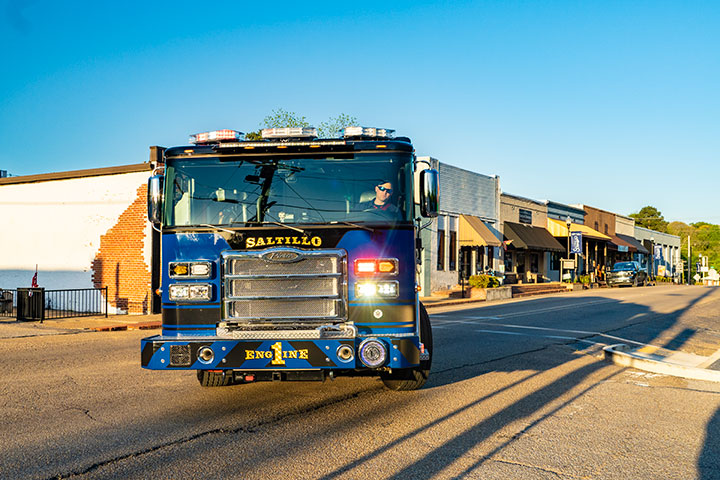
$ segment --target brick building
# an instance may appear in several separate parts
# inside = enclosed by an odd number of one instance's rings
[[[0,239],[0,288],[29,287],[37,264],[39,285],[47,289],[108,288],[109,313],[145,313],[153,311],[153,276],[158,255],[159,240],[146,219],[146,184],[153,167],[149,162],[134,165],[4,178],[0,179],[0,216],[3,220],[4,232]]]

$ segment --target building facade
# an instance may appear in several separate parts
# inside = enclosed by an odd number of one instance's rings
[[[429,225],[421,232],[422,246],[422,263],[420,269],[420,279],[421,295],[429,295],[435,291],[449,289],[461,282],[461,275],[465,277],[479,273],[502,275],[502,247],[499,217],[499,198],[500,192],[499,177],[480,174],[449,165],[430,157],[418,157],[418,161],[425,161],[438,170],[440,175],[439,217],[425,223]]]
[[[500,216],[505,243],[504,257],[505,283],[534,283],[550,281],[550,267],[552,256],[560,254],[564,249],[547,230],[547,207],[546,203],[506,193],[502,193],[500,197]]]
[[[29,287],[37,265],[39,286],[48,289],[108,288],[108,313],[148,313],[154,309],[153,285],[154,259],[159,262],[159,239],[147,221],[147,180],[153,167],[149,162],[135,165],[27,176],[17,176],[0,179],[0,194],[5,232],[0,238],[0,288]]]
[[[635,238],[639,240],[645,247],[649,253],[646,257],[643,266],[651,276],[658,276],[670,278],[679,279],[682,270],[681,253],[680,255],[681,241],[680,237],[666,233],[659,232],[635,225]]]

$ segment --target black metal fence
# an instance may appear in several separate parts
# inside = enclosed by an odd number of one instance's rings
[[[108,291],[108,287],[102,288],[80,289],[50,290],[45,290],[44,301],[45,311],[44,319],[53,319],[101,315],[108,316],[108,304],[107,299]]]
[[[42,288],[19,288],[15,290],[5,289],[0,290],[0,317],[15,317],[19,320],[36,320],[55,319],[101,315],[108,316],[108,287],[100,288],[49,290]]]

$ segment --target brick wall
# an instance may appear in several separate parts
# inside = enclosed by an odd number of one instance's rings
[[[150,267],[146,263],[144,254],[148,241],[147,222],[146,218],[147,212],[146,196],[147,186],[144,184],[137,188],[135,200],[120,216],[116,224],[100,237],[100,247],[92,263],[92,280],[96,288],[108,287],[108,303],[119,311],[135,314],[148,313],[151,309],[151,278]]]

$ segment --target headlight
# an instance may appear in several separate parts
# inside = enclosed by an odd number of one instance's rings
[[[212,272],[211,263],[206,261],[202,262],[170,262],[168,270],[170,278],[210,278],[211,272]]]
[[[379,282],[357,282],[355,289],[356,297],[361,298],[366,298],[380,296],[378,297],[393,298],[398,297],[399,287],[399,283],[396,281],[381,281]]]
[[[208,284],[173,284],[168,287],[169,299],[172,301],[209,301],[211,297],[212,286]]]
[[[387,350],[383,342],[379,340],[371,338],[362,341],[358,350],[360,359],[365,366],[372,368],[377,368],[383,365],[387,358]]]

